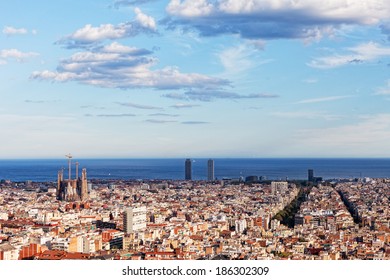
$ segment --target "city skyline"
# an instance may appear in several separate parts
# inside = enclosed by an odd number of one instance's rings
[[[54,4],[39,0],[32,3],[8,2],[0,4],[0,65],[1,83],[0,128],[5,136],[0,139],[0,158],[60,158],[70,151],[82,158],[254,158],[390,157],[388,146],[390,138],[390,114],[387,108],[390,100],[390,78],[388,74],[390,63],[390,3],[384,0],[351,2],[344,0],[319,1],[255,0],[240,1],[222,0],[217,1],[203,0],[189,1],[169,0],[124,1],[114,0],[58,1]]]

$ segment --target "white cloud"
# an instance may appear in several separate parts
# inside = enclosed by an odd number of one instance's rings
[[[31,77],[35,79],[50,80],[56,81],[59,82],[63,82],[78,78],[77,74],[73,73],[65,73],[53,72],[46,70],[45,70],[41,72],[34,72]]]
[[[220,13],[236,15],[265,15],[274,16],[277,14],[284,14],[287,12],[291,12],[299,14],[303,16],[309,17],[309,13],[318,20],[322,19],[343,20],[348,20],[366,24],[376,24],[382,19],[387,19],[390,11],[390,4],[385,0],[362,0],[358,1],[340,0],[328,0],[326,1],[318,0],[241,0],[243,1],[229,0],[211,1],[203,0],[186,0],[182,1],[178,0],[171,0],[166,10],[172,14],[191,17],[196,16],[204,16]],[[302,20],[298,18],[297,21]]]
[[[148,29],[156,31],[157,27],[156,28],[156,23],[153,17],[147,15],[142,12],[141,9],[137,8],[134,9],[134,10],[136,14],[136,20],[140,25],[146,29]]]
[[[74,32],[69,38],[69,39],[86,42],[90,42],[107,39],[115,39],[120,38],[125,36],[126,32],[126,25],[115,26],[111,24],[103,24],[98,27],[94,27],[89,23],[82,28]]]
[[[212,36],[222,34],[239,34],[242,38],[255,39],[263,38],[267,39],[282,38],[319,39],[325,35],[333,34],[335,28],[339,28],[344,25],[374,25],[388,19],[390,12],[390,2],[386,0],[362,0],[358,1],[344,0],[244,0],[221,0],[217,1],[211,0],[171,0],[166,9],[172,20],[168,24],[172,27],[181,26],[198,30],[202,36]]]
[[[184,0],[183,2],[179,0],[171,0],[166,9],[168,13],[185,17],[192,17],[205,16],[209,15],[213,12],[214,8],[213,4],[208,1],[209,0]]]
[[[333,101],[341,100],[342,99],[354,97],[351,95],[345,95],[343,96],[335,96],[323,97],[319,98],[307,99],[296,102],[296,104],[302,104],[317,103]]]
[[[5,34],[9,36],[12,35],[23,35],[28,33],[27,29],[23,28],[17,28],[10,26],[5,26],[3,29],[3,34]]]
[[[259,66],[273,62],[273,59],[265,59],[261,57],[262,52],[259,52],[258,46],[254,46],[252,41],[247,41],[246,43],[224,48],[215,54],[218,60],[219,60],[224,70],[220,75],[229,79],[248,79],[247,73]]]
[[[322,57],[314,59],[309,63],[307,65],[314,68],[325,69],[333,68],[342,66],[350,64],[362,63],[367,62],[371,62],[382,57],[390,56],[390,47],[385,47],[373,42],[368,42],[357,46],[345,49],[349,52],[346,54],[337,54],[329,56]]]
[[[56,43],[66,46],[68,48],[81,48],[88,47],[102,41],[109,40],[115,40],[124,38],[133,37],[141,33],[157,33],[157,27],[154,18],[143,13],[138,7],[134,11],[136,15],[136,19],[130,22],[120,23],[116,25],[112,24],[102,24],[99,26],[93,26],[88,24],[72,33],[71,35],[66,36]]]
[[[135,48],[136,47],[131,47],[120,44],[118,42],[114,42],[112,43],[96,49],[107,53],[113,53],[134,54],[138,53],[141,49]],[[151,52],[144,50],[143,49],[144,53],[149,53]]]
[[[62,82],[75,81],[82,83],[101,87],[116,88],[133,88],[146,87],[160,89],[201,88],[213,88],[223,86],[230,83],[226,80],[212,77],[196,73],[181,73],[177,67],[166,67],[156,70],[150,69],[156,66],[157,60],[156,58],[149,56],[150,52],[146,50],[127,47],[116,43],[111,44],[111,45],[73,54],[70,58],[62,60],[59,64],[56,71],[35,71],[30,77],[34,79],[49,80]]]
[[[362,0],[358,1],[340,0],[329,0],[325,1],[319,0],[297,0],[293,1],[289,0],[248,0],[244,1],[226,0],[221,0],[219,7],[220,10],[230,14],[255,14],[273,11],[285,12],[287,11],[301,13],[304,17],[310,12],[313,16],[319,19],[346,20],[354,21],[366,24],[375,24],[381,19],[386,19],[390,10],[390,6],[386,0]]]
[[[240,44],[242,45],[227,48],[217,54],[218,57],[226,72],[230,74],[236,74],[240,72],[244,72],[254,67],[255,64],[252,58],[253,53],[254,54],[255,50],[247,48],[244,44]]]
[[[0,64],[6,64],[8,60],[13,59],[14,59],[18,62],[24,62],[26,59],[34,57],[39,56],[39,54],[34,52],[23,52],[19,50],[15,49],[2,49],[4,50],[0,50]]]

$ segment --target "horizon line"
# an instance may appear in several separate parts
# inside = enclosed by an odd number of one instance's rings
[[[188,159],[200,160],[209,159],[217,160],[220,159],[243,159],[247,160],[268,159],[272,160],[273,159],[298,159],[296,160],[303,159],[390,159],[390,156],[364,156],[366,157],[361,156],[351,157],[352,156],[346,157],[339,156],[333,157],[321,156],[305,157],[301,156],[287,157],[289,156],[283,157],[236,157],[228,156],[206,157],[192,157],[187,156],[183,157],[73,157],[73,160],[79,159],[80,160],[145,160],[159,160]],[[21,157],[9,158],[0,158],[0,161],[13,160],[66,160],[65,155],[64,158],[60,157],[31,157],[25,158]]]

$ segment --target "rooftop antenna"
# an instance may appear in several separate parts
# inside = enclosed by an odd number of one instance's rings
[[[71,179],[71,163],[72,155],[70,154],[66,154],[68,155],[64,155],[68,158],[69,172],[69,182]]]

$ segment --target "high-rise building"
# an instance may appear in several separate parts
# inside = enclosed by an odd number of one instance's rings
[[[277,193],[285,193],[287,191],[288,187],[288,182],[278,181],[274,181],[272,182],[271,183],[271,189],[272,195],[275,195]]]
[[[215,178],[214,173],[214,160],[210,159],[209,159],[207,163],[207,177],[208,181],[214,181]]]
[[[147,211],[145,206],[141,206],[143,207],[131,208],[127,208],[123,213],[123,229],[125,234],[129,234],[134,232],[139,231],[146,229],[146,217]]]
[[[314,180],[314,173],[313,169],[308,169],[308,180],[309,182],[313,182]]]
[[[185,180],[192,180],[192,163],[191,159],[186,159],[185,164]]]
[[[240,219],[235,221],[235,229],[236,233],[240,233],[244,232],[247,227],[247,223],[245,219]]]

